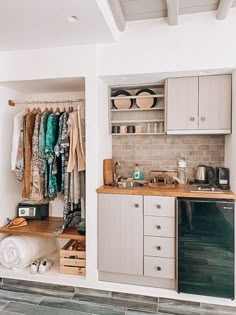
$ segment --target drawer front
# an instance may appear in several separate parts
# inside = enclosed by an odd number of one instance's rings
[[[175,256],[175,239],[173,238],[157,237],[145,236],[144,239],[144,255],[147,256],[154,256],[159,257],[174,258]]]
[[[175,266],[174,259],[165,258],[149,257],[145,256],[144,259],[144,276],[156,277],[160,278],[175,279]]]
[[[169,217],[174,217],[175,215],[175,198],[173,197],[169,197],[149,196],[144,196],[144,215],[158,216]]]
[[[175,218],[157,217],[149,216],[145,216],[144,219],[144,235],[148,236],[153,236],[170,237],[174,238],[175,236]]]

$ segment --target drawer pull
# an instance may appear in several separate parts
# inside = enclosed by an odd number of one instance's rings
[[[157,246],[157,250],[161,250],[161,246]]]
[[[162,228],[160,227],[162,226],[158,225],[155,227],[160,230]]]
[[[135,208],[139,208],[139,204],[135,204]]]
[[[157,271],[161,271],[161,267],[157,267]]]
[[[156,205],[157,210],[158,209],[161,209],[161,205],[157,204],[159,205]]]

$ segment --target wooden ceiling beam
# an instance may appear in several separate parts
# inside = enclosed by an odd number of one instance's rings
[[[179,6],[179,0],[166,0],[167,6],[167,13],[168,11],[167,20],[169,25],[176,25],[178,24]]]
[[[126,21],[121,5],[120,0],[108,0],[108,2],[115,20],[116,24],[118,28],[121,32],[125,31],[126,27]]]
[[[222,20],[226,18],[229,12],[231,7],[232,7],[234,0],[221,0],[219,4],[219,5],[216,17],[217,19]]]

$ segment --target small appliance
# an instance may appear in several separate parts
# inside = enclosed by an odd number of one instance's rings
[[[49,217],[49,203],[38,203],[30,201],[23,201],[19,203],[17,207],[17,217],[25,218],[26,219],[43,220]]]
[[[194,183],[201,184],[207,184],[214,185],[215,183],[215,171],[213,167],[203,165],[199,165],[196,170],[194,176]]]
[[[220,188],[224,190],[226,190],[230,189],[230,173],[229,168],[219,167],[217,167],[216,170],[216,185]]]

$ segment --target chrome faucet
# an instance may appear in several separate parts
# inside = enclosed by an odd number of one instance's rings
[[[115,182],[119,182],[122,177],[123,176],[117,175],[117,167],[121,165],[119,161],[117,161],[114,166],[114,180]]]

